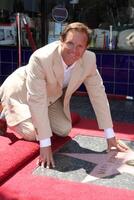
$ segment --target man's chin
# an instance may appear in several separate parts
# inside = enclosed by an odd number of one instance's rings
[[[78,59],[74,58],[76,59],[73,59],[69,58],[71,59],[68,58],[70,63],[73,63],[71,64],[75,63]]]

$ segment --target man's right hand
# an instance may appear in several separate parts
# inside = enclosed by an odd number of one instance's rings
[[[52,167],[54,168],[55,167],[54,158],[53,160],[53,155],[52,151],[51,146],[47,146],[49,147],[40,147],[40,152],[39,163],[45,167],[49,168]]]

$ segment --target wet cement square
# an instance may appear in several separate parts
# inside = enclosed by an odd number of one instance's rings
[[[56,167],[55,169],[49,169],[38,167],[33,171],[33,175],[42,176],[49,176],[70,181],[75,181],[79,182],[97,184],[115,187],[130,189],[134,190],[134,166],[129,166],[127,163],[128,160],[134,159],[134,142],[130,141],[123,141],[133,150],[126,153],[118,153],[114,151],[110,153],[106,153],[106,143],[105,139],[97,137],[85,136],[78,135],[67,143],[58,151],[54,155]]]

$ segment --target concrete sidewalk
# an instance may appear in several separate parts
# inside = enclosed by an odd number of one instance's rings
[[[110,98],[109,101],[111,112],[112,117],[113,121],[118,121],[123,122],[134,123],[134,100],[129,100],[125,99],[119,100],[121,99],[114,99]],[[75,95],[77,96],[73,96],[71,100],[71,110],[80,114],[81,116],[89,118],[94,119],[96,118],[92,107],[90,102],[88,96],[79,96]]]

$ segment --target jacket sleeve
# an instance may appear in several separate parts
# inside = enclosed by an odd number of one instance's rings
[[[109,104],[106,93],[105,92],[105,88],[103,84],[103,81],[96,67],[96,58],[94,53],[92,59],[92,73],[88,76],[84,82],[86,88],[92,105],[97,119],[98,124],[100,129],[104,129],[113,127],[113,123],[112,122],[110,109]]]
[[[44,68],[45,63],[43,64],[43,68],[38,58],[34,55],[32,55],[27,66],[27,77],[26,81],[27,91],[27,95],[28,105],[29,105],[32,117],[33,124],[37,132],[37,137],[39,140],[47,138],[52,136],[52,133],[48,116],[48,112],[47,93],[45,77],[45,73]]]

